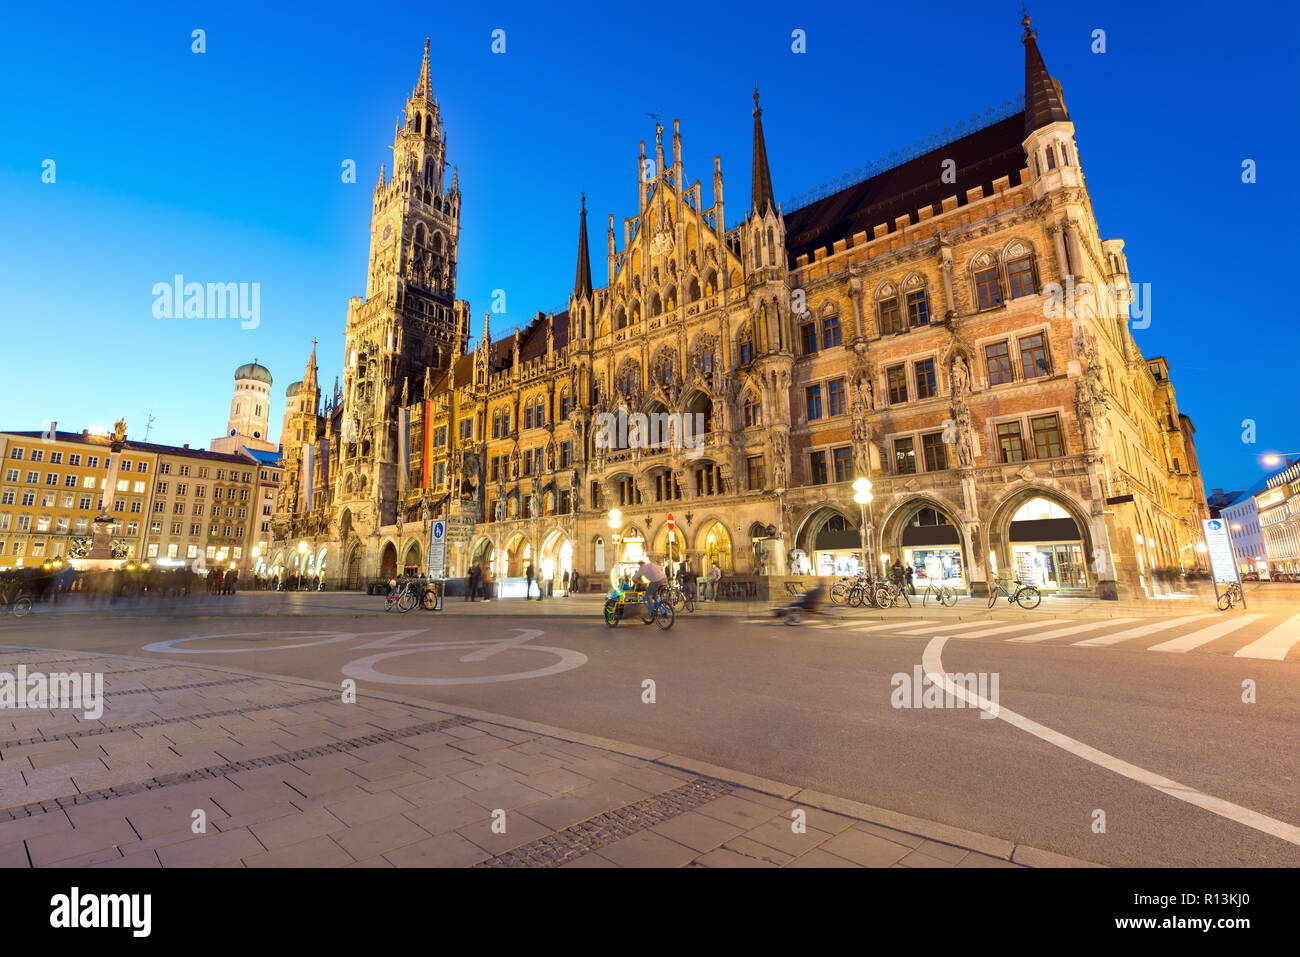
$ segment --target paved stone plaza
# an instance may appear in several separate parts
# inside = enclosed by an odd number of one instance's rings
[[[345,705],[338,691],[318,683],[277,679],[226,669],[165,664],[124,657],[10,650],[0,653],[0,670],[103,672],[105,709],[100,720],[84,720],[80,712],[5,710],[0,729],[0,865],[11,867],[569,866],[574,867],[1008,867],[1066,863],[1056,855],[661,754],[519,721],[495,721],[367,696]],[[802,834],[793,827],[796,808],[807,812]],[[206,833],[195,833],[196,811],[206,820]]]

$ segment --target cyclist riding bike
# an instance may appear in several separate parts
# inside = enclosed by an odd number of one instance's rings
[[[649,615],[653,617],[655,613],[654,604],[654,596],[666,581],[666,575],[662,567],[650,562],[645,557],[639,561],[637,576],[645,579],[648,583],[642,598],[642,602],[645,606]]]

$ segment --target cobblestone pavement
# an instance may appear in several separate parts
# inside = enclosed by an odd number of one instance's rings
[[[354,704],[324,685],[213,668],[150,663],[140,659],[0,648],[0,675],[94,671],[104,675],[104,712],[98,720],[87,719],[81,710],[0,709],[0,867],[337,867],[475,866],[582,867],[1007,867],[1078,863],[1039,851],[819,795],[680,760],[639,757],[637,747],[592,746],[590,738],[523,722],[492,721],[364,695]]]

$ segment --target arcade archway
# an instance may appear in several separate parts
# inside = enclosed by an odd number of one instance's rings
[[[1087,524],[1077,507],[1060,495],[1045,490],[1027,489],[1011,496],[999,506],[990,525],[1001,544],[996,550],[997,575],[1006,578],[1014,577],[1044,589],[1083,588],[1092,585],[1087,561],[1091,548]]]
[[[882,542],[881,565],[887,567],[898,561],[914,570],[914,583],[919,587],[934,582],[960,589],[969,585],[969,560],[957,518],[947,506],[927,498],[916,498],[904,502],[887,517],[882,528]]]
[[[714,520],[704,526],[697,537],[697,550],[700,554],[703,574],[707,574],[715,561],[724,574],[731,573],[733,569],[732,546],[730,537],[725,527],[720,521]]]

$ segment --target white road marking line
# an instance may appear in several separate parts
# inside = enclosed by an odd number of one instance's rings
[[[901,632],[900,634],[912,636],[917,635],[933,635],[939,632],[949,632],[974,627],[975,623],[970,621],[960,623],[919,628]]]
[[[1193,615],[1179,618],[1160,620],[1116,633],[1105,635],[1072,643],[1072,646],[1087,646],[1092,647],[1113,645],[1131,639],[1141,637],[1181,625],[1203,620],[1214,617],[1209,615]]]
[[[1237,630],[1254,621],[1268,617],[1266,614],[1251,614],[1217,623],[1155,645],[1147,649],[1148,651],[1184,653]]]
[[[988,636],[998,634],[1042,628],[1047,623],[1042,621],[1008,624],[1004,623],[996,624],[991,627],[982,627],[970,632],[955,636],[964,639]]]
[[[877,624],[865,625],[859,625],[855,630],[861,632],[895,629],[908,625],[914,624],[914,621],[903,621],[901,622],[889,622]],[[923,631],[929,633],[929,628]],[[901,632],[905,635],[909,632]]]
[[[1188,803],[1300,847],[1300,828],[1186,786],[1105,753],[987,700],[950,680],[944,672],[941,655],[946,638],[936,637],[927,645],[923,655],[923,665],[928,677],[935,685],[1018,728],[1089,762],[1148,786],[1181,801]]]
[[[1274,660],[1283,660],[1290,649],[1300,641],[1300,615],[1295,615],[1260,638],[1238,650],[1234,656]]]
[[[1024,643],[1039,642],[1058,637],[1063,637],[1093,630],[1104,627],[1127,623],[1138,620],[1133,618],[1115,618],[1117,619],[1092,620],[1066,627],[1052,629],[1033,635],[1020,636],[1007,639],[1008,642],[1020,642]]]

